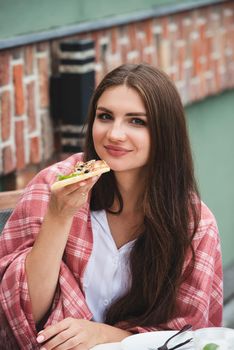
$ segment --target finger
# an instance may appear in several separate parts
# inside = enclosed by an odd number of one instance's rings
[[[82,193],[88,194],[93,187],[94,185],[97,181],[99,177],[94,177],[90,179],[89,179],[84,182],[80,183],[80,186],[75,187],[68,192],[67,191],[67,195],[69,195],[73,194],[78,195]]]
[[[75,336],[70,328],[66,330],[59,333],[53,337],[51,338],[43,344],[43,349],[50,350],[50,349],[57,350],[57,349],[61,350],[70,349],[80,343],[76,336]]]
[[[80,189],[84,189],[82,188],[85,187],[90,190],[99,178],[99,176],[96,176],[91,178],[69,185],[65,186],[66,187],[62,188],[63,190],[63,194],[65,195],[69,195],[74,192],[75,192]]]
[[[73,349],[78,350],[88,350],[88,347],[80,340],[78,335],[70,338],[66,341],[55,347],[53,347],[50,349],[57,350],[69,350]]]
[[[87,179],[86,181],[78,182],[61,187],[52,191],[54,193],[56,193],[60,195],[65,196],[69,194],[77,189],[86,185],[86,184]]]
[[[39,343],[43,343],[47,341],[51,338],[64,331],[69,328],[69,324],[66,319],[63,320],[53,325],[46,327],[42,332],[41,330],[38,334],[37,341]]]
[[[81,199],[83,201],[86,201],[90,191],[92,187],[93,186],[86,185],[81,187],[80,187],[71,192],[67,194],[67,198],[73,202],[75,206],[75,204],[78,200],[79,203]]]

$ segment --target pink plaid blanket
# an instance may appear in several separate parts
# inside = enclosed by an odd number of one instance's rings
[[[26,255],[31,248],[40,228],[43,218],[47,209],[50,193],[50,184],[53,183],[58,173],[67,173],[82,158],[82,154],[76,154],[65,160],[41,171],[31,182],[27,187],[24,194],[10,218],[0,238],[0,330],[0,343],[5,344],[8,338],[12,340],[12,349],[17,349],[15,340],[22,350],[40,349],[36,341],[36,328],[32,315],[24,264]],[[220,326],[222,321],[222,264],[220,248],[220,241],[215,220],[209,209],[202,202],[202,218],[193,243],[196,255],[196,264],[192,275],[180,287],[177,298],[177,315],[165,325],[156,325],[150,328],[137,327],[131,331],[140,332],[162,329],[177,329],[188,323],[194,324],[194,328],[213,326]],[[52,308],[46,323],[48,325],[59,321],[66,317],[71,317],[87,319],[92,319],[92,315],[86,303],[83,291],[83,275],[92,250],[92,233],[89,208],[89,202],[87,205],[75,215],[61,266],[59,280]],[[189,254],[184,265],[184,272],[188,268],[191,262],[191,258]]]

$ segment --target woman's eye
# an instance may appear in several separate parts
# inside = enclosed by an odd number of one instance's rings
[[[112,116],[106,113],[101,113],[96,116],[96,117],[101,120],[103,120],[103,121],[112,119]]]
[[[142,119],[138,118],[133,118],[131,121],[131,123],[137,125],[141,126],[145,126],[146,125],[146,121]]]

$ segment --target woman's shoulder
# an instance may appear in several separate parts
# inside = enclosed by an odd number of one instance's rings
[[[217,226],[217,224],[215,216],[211,209],[207,206],[207,204],[202,201],[201,202],[201,209],[200,214],[201,212],[200,224],[205,224],[209,225],[213,224],[213,225]]]
[[[207,206],[207,204],[202,201],[200,201],[200,219],[196,233],[194,237],[194,240],[198,242],[204,241],[219,242],[220,238],[219,237],[219,232],[217,223],[216,218],[214,214],[211,209]]]
[[[193,193],[192,196],[192,201],[193,205],[196,209],[196,210],[199,215],[199,226],[204,224],[208,224],[214,222],[216,225],[216,220],[215,216],[212,211],[208,206],[200,197]]]
[[[57,174],[59,172],[64,172],[72,170],[77,163],[78,162],[83,160],[83,153],[77,153],[70,156],[65,159],[53,164],[48,167],[44,169],[42,171],[44,170],[45,173],[50,172],[56,173]]]
[[[199,209],[200,214],[200,218],[195,232],[193,236],[192,243],[193,249],[195,253],[197,261],[200,261],[200,264],[204,259],[204,262],[208,256],[210,260],[211,259],[221,255],[221,245],[219,232],[217,222],[215,216],[210,208],[201,200],[197,198],[196,203]],[[189,251],[185,263],[185,269],[192,260],[192,253],[193,252]],[[192,233],[194,227],[191,221],[191,227]]]
[[[23,211],[24,215],[38,217],[43,216],[47,208],[47,205],[49,201],[51,189],[51,185],[57,178],[58,174],[64,174],[69,173],[77,162],[83,159],[83,153],[77,153],[59,162],[55,163],[44,169],[39,172],[28,184],[25,188],[23,193],[17,206],[18,211],[16,212],[18,213],[15,217],[22,215]]]
[[[66,174],[73,170],[74,167],[78,161],[82,161],[83,159],[83,153],[77,153],[70,156],[63,160],[53,164],[41,170],[33,179],[29,184],[29,187],[36,184],[51,184],[56,180],[58,175],[61,175]]]

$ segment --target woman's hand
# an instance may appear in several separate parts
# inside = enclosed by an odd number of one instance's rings
[[[88,350],[98,344],[115,342],[119,342],[129,336],[133,334],[122,329],[102,323],[99,323],[82,319],[77,319],[69,317],[61,321],[56,324],[46,327],[44,330],[39,332],[37,339],[38,343],[43,344],[40,350]]]
[[[41,350],[66,350],[70,349],[75,350],[87,350],[91,348],[97,344],[102,342],[101,335],[100,326],[101,324],[86,320],[82,319],[75,319],[70,317],[61,321],[56,324],[49,326],[39,333],[37,339],[38,343],[43,343]]]
[[[89,192],[97,180],[98,180],[99,176],[96,176],[83,181],[72,184],[52,191],[50,201],[49,200],[48,212],[54,216],[60,218],[73,217],[76,212],[86,203]]]

